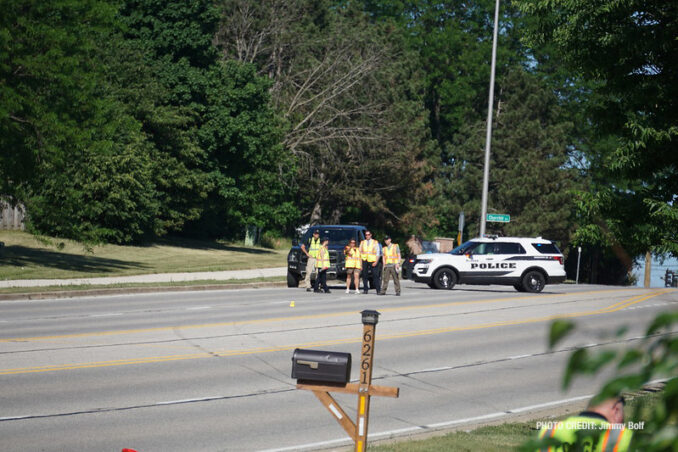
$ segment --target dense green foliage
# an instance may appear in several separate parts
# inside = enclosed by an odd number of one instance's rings
[[[551,46],[560,58],[564,68],[588,81],[589,101],[582,105],[596,126],[595,134],[588,139],[596,143],[586,155],[592,177],[591,187],[578,196],[582,227],[578,232],[578,240],[585,243],[622,244],[627,253],[634,256],[650,250],[661,253],[669,252],[678,255],[678,154],[675,149],[678,136],[678,39],[678,5],[670,1],[647,2],[634,0],[621,2],[595,1],[563,1],[556,6],[553,2],[538,0],[521,0],[521,9],[532,18],[527,37],[533,47]]]
[[[354,4],[347,2],[334,9],[330,1],[296,0],[292,6],[282,2],[266,2],[255,5],[246,0],[223,1],[223,16],[218,39],[224,58],[255,62],[260,73],[273,79],[272,99],[287,125],[283,143],[298,161],[298,174],[294,181],[304,217],[313,222],[363,221],[377,227],[406,228],[423,231],[427,222],[433,219],[432,210],[424,205],[428,187],[424,182],[434,173],[431,163],[435,158],[434,143],[430,140],[423,100],[423,73],[419,70],[415,54],[407,49],[402,33],[390,26],[372,23]]]
[[[563,389],[570,388],[577,377],[602,373],[607,370],[614,377],[609,377],[593,400],[594,404],[625,393],[638,391],[645,385],[660,380],[666,383],[652,410],[647,411],[642,419],[645,423],[644,428],[634,432],[631,448],[638,451],[674,451],[678,449],[678,377],[678,337],[673,332],[678,320],[678,312],[660,313],[648,326],[644,337],[636,345],[623,347],[607,347],[593,352],[587,347],[579,348],[571,354],[563,378]],[[576,324],[568,320],[557,320],[552,323],[549,336],[549,347],[552,348],[576,329]],[[534,441],[524,447],[524,450],[534,450],[545,445]],[[625,327],[616,332],[616,337],[622,337],[626,331]]]
[[[393,234],[455,235],[460,211],[466,215],[465,237],[478,234],[494,2],[487,0],[471,3],[422,0],[328,0],[252,1],[59,0],[0,0],[0,195],[26,205],[32,231],[93,242],[135,243],[170,234],[239,238],[250,225],[284,235],[299,223],[360,221]],[[510,213],[511,224],[487,226],[489,232],[550,237],[566,247],[571,242],[585,245],[593,276],[610,255],[623,263],[609,281],[621,280],[635,258],[647,251],[678,253],[676,199],[678,162],[674,148],[677,132],[676,6],[669,2],[608,1],[562,2],[525,0],[501,5],[488,212]]]
[[[494,122],[493,131],[489,212],[511,213],[511,223],[487,223],[488,233],[519,236],[536,236],[541,235],[567,243],[571,226],[571,213],[573,209],[572,191],[576,174],[565,166],[568,160],[567,145],[571,124],[561,118],[556,96],[535,77],[517,67],[501,79],[499,106]],[[478,227],[483,172],[484,146],[486,129],[484,121],[478,120],[455,137],[449,159],[442,168],[437,182],[444,201],[440,224],[447,230],[455,230],[458,212],[475,213],[468,220],[467,229],[474,232]]]
[[[56,2],[5,2],[2,33],[3,62],[2,75],[3,102],[0,113],[2,160],[2,193],[26,204],[31,228],[37,232],[95,242],[133,243],[172,231],[211,236],[234,235],[248,224],[269,227],[286,225],[297,216],[283,181],[294,165],[280,143],[279,123],[270,105],[269,82],[244,64],[218,61],[212,39],[219,14],[210,2],[169,3],[146,1],[124,3],[117,9],[105,2],[75,0]]]

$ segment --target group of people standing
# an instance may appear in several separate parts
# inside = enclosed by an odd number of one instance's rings
[[[370,279],[378,295],[385,295],[391,278],[393,278],[397,297],[401,294],[399,276],[401,257],[399,246],[393,243],[390,236],[384,237],[384,247],[373,237],[371,231],[365,231],[365,238],[357,247],[355,239],[350,239],[344,248],[345,267],[347,272],[346,287],[346,293],[350,293],[350,287],[353,282],[356,294],[360,294],[359,283],[360,274],[362,275],[363,285],[363,293],[367,294],[369,290]],[[320,230],[314,230],[312,236],[306,244],[302,244],[301,248],[308,258],[306,269],[305,286],[307,291],[330,293],[326,280],[326,273],[330,265],[328,246],[330,238],[324,237],[320,239]],[[311,285],[311,274],[317,270],[317,276],[312,289]]]

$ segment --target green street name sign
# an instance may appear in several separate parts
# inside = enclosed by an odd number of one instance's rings
[[[510,215],[506,214],[487,214],[486,217],[486,221],[490,222],[494,222],[509,223],[510,221]]]

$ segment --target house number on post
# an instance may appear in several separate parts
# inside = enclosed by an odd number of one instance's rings
[[[297,380],[297,389],[311,390],[327,409],[336,419],[355,443],[355,451],[364,452],[366,447],[368,427],[370,396],[380,396],[397,398],[399,394],[399,388],[395,387],[375,386],[371,384],[374,354],[375,334],[375,327],[378,322],[379,312],[371,310],[365,310],[361,312],[362,317],[363,329],[359,379],[359,383],[335,383],[311,380],[307,381]],[[330,394],[331,391],[358,395],[357,422],[353,422]],[[308,365],[308,360],[298,361],[295,365]]]
[[[369,330],[366,325],[363,337],[361,371],[361,378],[360,380],[361,384],[368,385],[371,383],[372,357],[372,352],[374,341],[374,325]]]
[[[361,373],[357,411],[358,413],[356,438],[355,447],[355,452],[364,452],[366,443],[368,426],[370,397],[369,390],[372,378],[372,363],[374,354],[375,330],[379,315],[378,311],[366,310],[361,312],[362,316],[363,330],[363,336],[361,362]]]

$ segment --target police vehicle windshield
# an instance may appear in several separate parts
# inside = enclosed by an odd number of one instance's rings
[[[471,251],[479,244],[476,242],[472,241],[468,241],[464,243],[463,243],[449,252],[450,254],[457,255],[463,255],[470,251]]]

